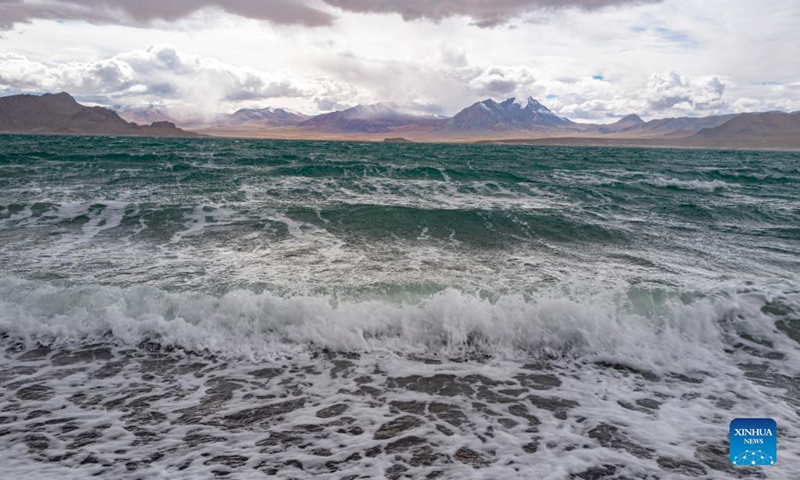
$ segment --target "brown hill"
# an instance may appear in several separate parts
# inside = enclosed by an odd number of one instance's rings
[[[737,116],[733,119],[715,128],[703,129],[694,136],[701,138],[736,138],[753,136],[774,138],[793,137],[800,140],[800,112],[788,113],[774,111],[761,113],[744,113]]]
[[[724,145],[739,148],[764,148],[787,149],[800,149],[800,112],[788,113],[774,111],[761,113],[744,113],[717,127],[704,129],[686,140],[688,145]]]
[[[111,110],[100,107],[87,107],[80,104],[69,94],[63,92],[58,94],[30,95],[17,95],[0,98],[0,132],[7,133],[96,135],[188,137],[200,136],[195,133],[182,130],[169,122],[157,122],[144,126],[127,122]]]

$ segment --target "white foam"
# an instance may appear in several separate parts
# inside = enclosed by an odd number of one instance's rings
[[[344,299],[328,296],[287,296],[238,290],[220,296],[172,293],[148,287],[119,288],[96,286],[65,286],[6,279],[0,280],[0,332],[35,342],[67,344],[99,340],[109,335],[129,345],[149,339],[193,350],[256,358],[313,346],[345,351],[388,351],[451,354],[482,352],[509,359],[534,355],[585,355],[633,363],[651,369],[699,370],[720,362],[732,340],[727,338],[741,331],[769,341],[791,361],[781,363],[800,370],[800,353],[792,341],[775,329],[774,319],[760,311],[761,307],[776,298],[797,308],[800,304],[800,294],[786,285],[783,291],[727,289],[689,303],[674,297],[663,302],[650,294],[622,289],[585,292],[556,289],[526,298],[521,295],[503,295],[491,300],[453,290],[409,300]]]
[[[655,177],[644,181],[650,185],[660,187],[673,187],[685,190],[695,190],[709,192],[713,192],[719,189],[726,189],[741,186],[737,184],[733,184],[719,180],[715,180],[707,181],[695,179],[693,180],[682,180],[674,178],[660,177]]]
[[[268,200],[272,206],[295,204],[297,192],[304,192],[303,204],[317,207],[332,205],[372,205],[454,210],[467,209],[507,210],[514,209],[527,210],[549,208],[556,205],[556,196],[535,188],[522,186],[526,190],[514,191],[497,183],[480,181],[462,182],[453,181],[442,171],[443,180],[416,180],[379,177],[363,177],[357,183],[343,182],[338,180],[301,177],[279,177],[267,185],[244,185],[240,188],[248,197],[246,204],[251,207],[262,205]],[[489,188],[488,184],[494,184],[495,188]]]

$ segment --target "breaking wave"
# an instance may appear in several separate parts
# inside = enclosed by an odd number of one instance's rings
[[[313,347],[343,351],[368,351],[452,355],[489,355],[505,357],[584,355],[626,358],[662,366],[717,353],[739,340],[739,333],[768,340],[775,348],[797,356],[792,338],[775,325],[788,315],[800,313],[800,293],[795,286],[786,283],[766,289],[728,287],[706,297],[626,288],[580,293],[561,288],[532,295],[502,295],[491,298],[450,289],[414,300],[364,299],[342,299],[332,296],[287,296],[238,290],[219,296],[196,293],[171,293],[151,287],[64,286],[50,283],[5,279],[0,280],[0,332],[31,344],[41,343],[58,346],[104,341],[132,344],[149,341],[190,350],[247,358],[265,358]]]

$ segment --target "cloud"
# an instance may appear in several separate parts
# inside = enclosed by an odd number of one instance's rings
[[[497,96],[508,95],[513,93],[532,84],[535,80],[531,71],[525,67],[522,66],[518,67],[491,67],[482,71],[470,81],[469,85],[472,90],[480,95]]]
[[[673,72],[667,74],[655,74],[650,77],[646,90],[646,99],[651,110],[666,110],[678,107],[694,110],[708,110],[719,109],[725,105],[722,98],[726,85],[716,76],[690,78]]]
[[[656,3],[662,0],[465,0],[461,1],[457,0],[323,0],[327,3],[345,11],[363,13],[400,14],[404,20],[426,20],[437,21],[456,16],[469,17],[478,27],[492,27],[506,23],[514,19],[537,10],[572,8],[587,10],[594,10],[606,7],[644,3]]]
[[[580,77],[565,77],[524,65],[470,65],[457,49],[455,54],[446,48],[431,54],[431,60],[406,61],[366,59],[344,54],[328,58],[324,75],[299,75],[288,70],[263,71],[229,64],[210,57],[186,53],[172,46],[152,46],[143,50],[135,50],[97,61],[52,64],[31,60],[19,54],[0,53],[0,94],[68,91],[83,101],[106,105],[138,106],[154,104],[206,114],[270,105],[294,108],[309,113],[343,109],[359,104],[368,104],[380,101],[395,102],[412,111],[451,115],[479,99],[535,96],[560,115],[581,121],[607,121],[634,112],[645,118],[710,115],[742,111],[800,110],[800,83],[736,85],[718,76],[693,76],[670,72],[654,74],[646,77],[609,74],[599,81],[592,70]],[[451,54],[458,68],[437,59]]]
[[[60,20],[80,20],[100,24],[118,24],[144,26],[159,20],[171,22],[184,18],[204,9],[215,8],[234,15],[281,24],[292,24],[312,27],[332,25],[336,17],[328,11],[318,8],[309,0],[0,0],[0,28],[7,29],[18,23],[25,23],[37,19]],[[656,3],[663,0],[412,0],[322,0],[326,4],[347,12],[384,14],[393,13],[400,14],[404,20],[426,20],[439,21],[449,17],[460,16],[470,18],[474,24],[480,27],[493,27],[536,11],[570,8],[594,10],[606,7],[644,3]]]
[[[463,50],[443,45],[440,50],[432,52],[428,58],[405,60],[359,57],[345,51],[335,55],[327,55],[319,59],[318,66],[333,77],[358,86],[372,93],[376,101],[395,102],[417,112],[439,114],[452,114],[473,103],[487,98],[502,99],[513,96],[524,97],[531,93],[535,81],[534,70],[524,65],[470,65]]]
[[[14,24],[28,22],[37,19],[82,20],[93,23],[134,25],[143,26],[157,20],[176,21],[204,9],[215,8],[234,15],[281,24],[298,24],[312,27],[331,25],[334,20],[333,15],[296,0],[111,0],[0,0],[0,28],[10,29]]]
[[[130,105],[154,103],[190,104],[204,112],[214,112],[246,102],[261,102],[272,99],[299,99],[311,104],[337,104],[372,99],[367,93],[349,84],[326,77],[299,76],[287,71],[265,73],[249,68],[240,68],[211,58],[189,54],[168,46],[153,46],[145,50],[138,50],[118,55],[108,59],[90,62],[71,62],[52,66],[30,60],[23,56],[12,54],[0,54],[0,88],[9,91],[55,92],[64,90],[81,97],[92,98],[94,102],[110,104],[118,103]]]
[[[599,80],[591,76],[573,80],[544,80],[536,82],[531,87],[545,96],[552,95],[553,99],[547,102],[554,111],[561,115],[580,120],[610,120],[629,114],[634,113],[646,118],[658,118],[678,116],[697,116],[728,113],[738,110],[738,105],[732,105],[723,98],[728,86],[717,76],[696,76],[682,75],[675,72],[653,74],[641,79],[627,78],[625,82],[616,78]]]

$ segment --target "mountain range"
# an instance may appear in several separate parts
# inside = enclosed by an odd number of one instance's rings
[[[737,114],[700,117],[685,117],[656,119],[645,122],[638,115],[630,114],[611,124],[600,125],[575,122],[556,114],[534,98],[530,97],[521,102],[512,97],[500,102],[490,99],[474,103],[451,117],[421,115],[404,109],[393,103],[381,103],[357,106],[343,110],[311,116],[281,108],[243,109],[229,115],[217,115],[206,121],[193,119],[181,121],[175,117],[169,117],[163,110],[151,107],[145,110],[124,110],[119,113],[128,120],[166,120],[213,135],[289,138],[376,138],[383,134],[402,135],[419,140],[436,139],[443,140],[500,139],[524,136],[535,138],[594,137],[636,139],[653,139],[686,138],[697,134],[702,130],[715,128],[735,118]]]
[[[206,118],[176,115],[168,109],[159,106],[103,108],[82,106],[68,93],[18,96],[0,97],[0,132],[148,136],[197,136],[203,134],[216,136],[288,139],[395,140],[461,142],[468,141],[567,145],[676,146],[723,148],[781,148],[800,149],[800,113],[771,112],[657,119],[646,121],[634,114],[623,116],[617,122],[605,125],[581,123],[559,116],[530,96],[522,102],[512,97],[500,102],[490,99],[474,103],[451,117],[418,114],[391,103],[360,105],[340,111],[311,116],[284,108],[241,109],[231,114],[217,114]],[[196,132],[181,130],[176,124]]]

